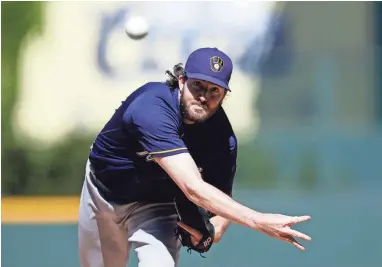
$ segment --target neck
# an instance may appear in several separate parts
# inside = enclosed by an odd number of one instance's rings
[[[183,122],[186,124],[194,124],[196,123],[187,119],[183,119]]]

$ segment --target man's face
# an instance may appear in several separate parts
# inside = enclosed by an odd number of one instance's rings
[[[224,98],[227,90],[215,84],[201,80],[195,79],[185,79],[182,75],[179,79],[179,86],[181,93],[180,98],[180,102],[181,110],[185,123],[195,123],[202,122],[206,120],[213,115],[216,111],[221,105]]]

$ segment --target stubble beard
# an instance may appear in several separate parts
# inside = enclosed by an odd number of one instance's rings
[[[181,94],[180,101],[180,105],[181,113],[184,119],[194,123],[200,123],[205,121],[209,118],[214,114],[218,108],[216,108],[216,110],[210,111],[206,105],[204,105],[197,101],[194,101],[188,104],[185,102],[183,91]],[[195,105],[197,105],[203,109],[204,110],[196,111],[191,108],[191,107]]]

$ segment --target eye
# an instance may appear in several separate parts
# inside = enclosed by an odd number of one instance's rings
[[[199,87],[200,87],[201,84],[200,81],[194,81],[193,84],[194,86]]]
[[[216,94],[217,93],[219,93],[219,89],[217,87],[213,87],[211,90],[212,92]]]

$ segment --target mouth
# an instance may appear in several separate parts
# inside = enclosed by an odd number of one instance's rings
[[[192,105],[197,107],[201,109],[207,109],[207,106],[202,104],[198,102],[194,102],[196,103],[192,103]]]
[[[207,107],[203,105],[195,104],[193,105],[195,110],[200,112],[205,111],[207,111]]]

